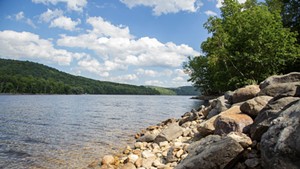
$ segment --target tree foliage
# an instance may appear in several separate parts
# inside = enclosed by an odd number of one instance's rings
[[[202,43],[201,47],[204,55],[191,58],[185,66],[186,69],[190,70],[190,81],[194,82],[195,86],[201,88],[207,94],[221,93],[227,90],[232,90],[247,84],[256,83],[271,75],[280,73],[285,71],[287,67],[296,64],[296,60],[299,59],[299,47],[296,43],[296,39],[297,33],[291,32],[289,28],[285,28],[282,23],[280,13],[278,12],[270,12],[269,8],[263,4],[259,4],[254,0],[247,0],[244,4],[240,4],[237,0],[225,0],[221,9],[221,17],[210,17],[204,26],[212,36]]]

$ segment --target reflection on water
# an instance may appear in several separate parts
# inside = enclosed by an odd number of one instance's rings
[[[98,159],[106,153],[110,153],[125,145],[128,142],[132,141],[132,134],[147,126],[152,125],[171,117],[179,117],[185,112],[194,107],[198,107],[201,103],[197,100],[191,100],[185,96],[118,96],[96,95],[84,95],[76,96],[54,95],[49,96],[45,95],[2,96],[0,98],[0,168],[14,169],[31,168],[83,168],[96,159]]]

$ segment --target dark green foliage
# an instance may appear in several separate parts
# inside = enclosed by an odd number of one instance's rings
[[[286,73],[287,70],[292,71],[299,71],[300,46],[296,44],[296,40],[297,33],[291,32],[289,28],[285,28],[282,23],[280,13],[275,11],[271,13],[267,6],[263,4],[257,4],[255,0],[247,0],[245,4],[240,4],[235,0],[225,0],[221,11],[221,18],[211,17],[204,26],[212,36],[202,43],[201,46],[204,56],[199,56],[191,58],[185,66],[190,72],[191,77],[190,81],[194,82],[195,86],[201,88],[204,94],[217,94],[228,90],[232,90],[245,85],[250,84],[257,83],[263,80],[267,77],[274,74]]]
[[[0,59],[0,93],[17,93],[40,94],[130,94],[153,95],[157,95],[161,93],[153,89],[142,86],[138,86],[123,84],[108,82],[104,82],[90,79],[78,76],[74,76],[43,65],[27,61],[18,61],[12,60]]]

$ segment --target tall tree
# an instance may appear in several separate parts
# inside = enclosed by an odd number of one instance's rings
[[[284,28],[281,21],[281,17],[279,12],[270,12],[265,4],[259,4],[254,0],[248,0],[245,4],[241,4],[236,0],[225,0],[221,9],[221,18],[215,17],[211,17],[204,26],[212,36],[202,43],[201,46],[204,56],[194,57],[186,64],[186,68],[190,69],[191,75],[191,81],[195,83],[199,87],[203,87],[208,92],[221,92],[239,87],[248,84],[258,82],[273,74],[283,72],[287,66],[294,63],[299,56],[299,46],[295,45],[297,33],[290,32],[289,28]],[[202,76],[200,79],[198,76]]]

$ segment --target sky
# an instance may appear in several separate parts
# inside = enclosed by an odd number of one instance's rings
[[[210,34],[202,27],[209,17],[220,15],[221,0],[0,0],[0,58],[31,61],[40,63],[74,75],[78,75],[98,80],[138,85],[152,85],[166,87],[174,87],[192,85],[186,80],[190,77],[184,72],[182,66],[189,56],[198,56],[201,52],[200,45]],[[242,3],[246,0],[238,0]]]

